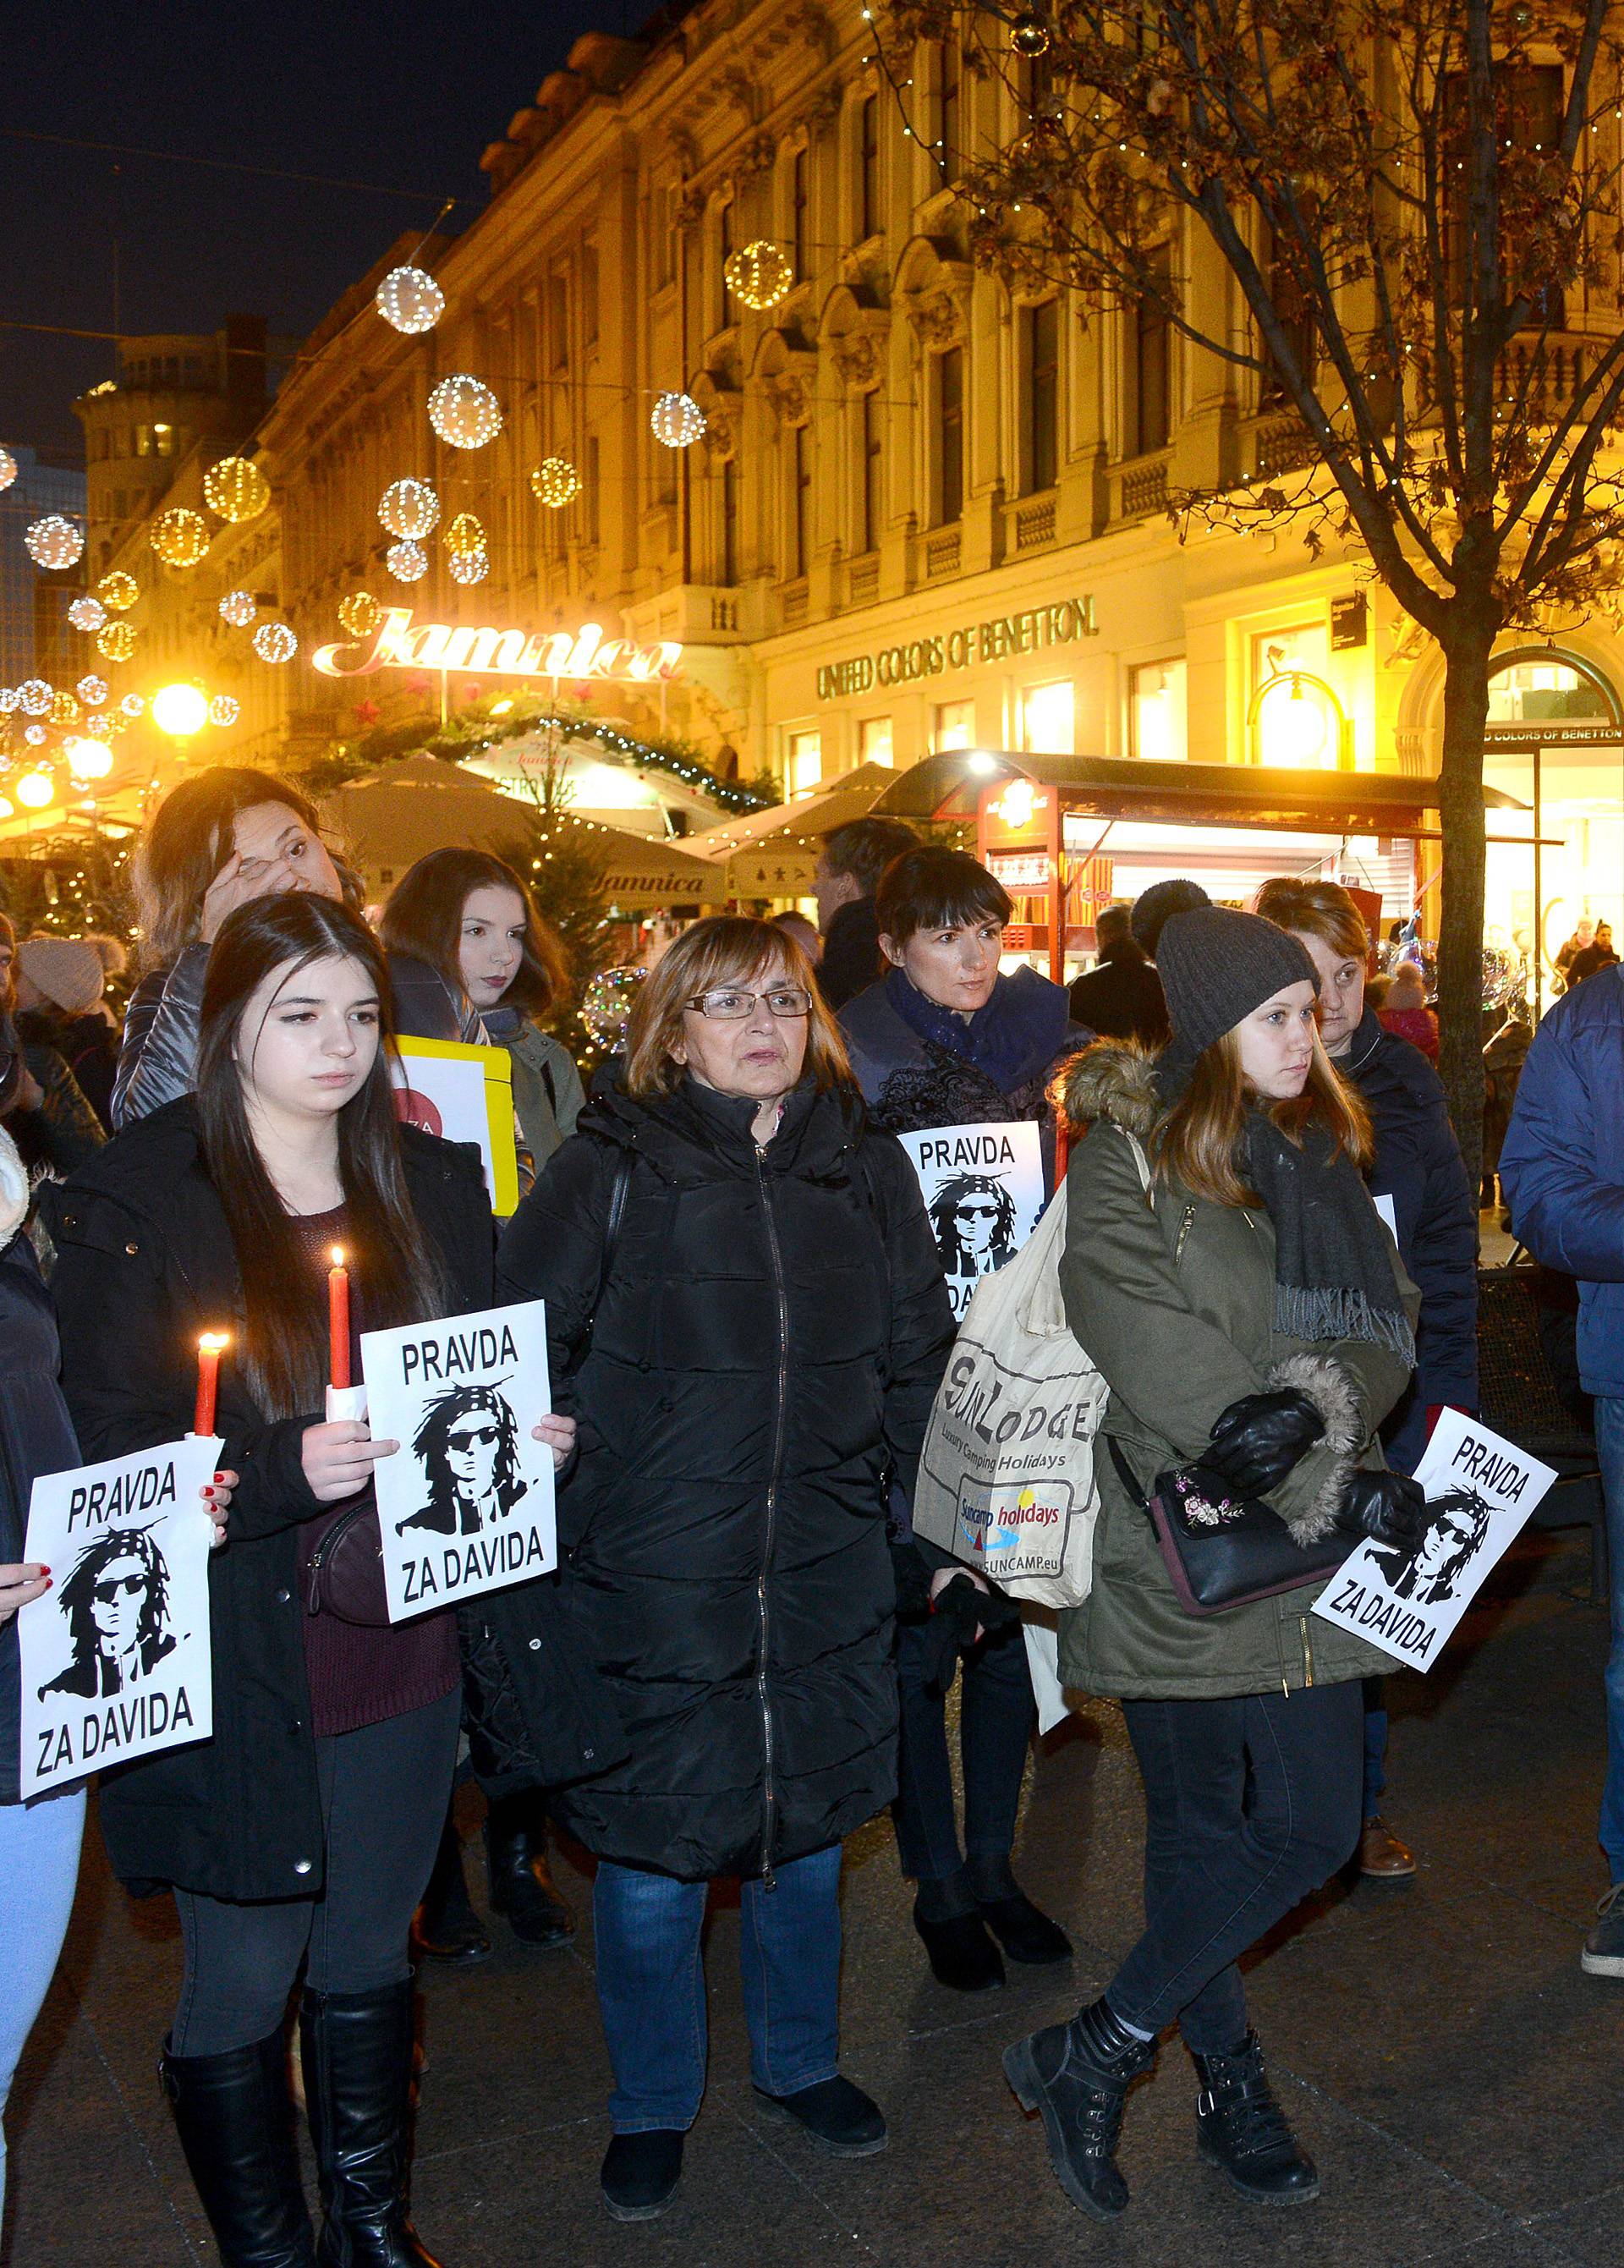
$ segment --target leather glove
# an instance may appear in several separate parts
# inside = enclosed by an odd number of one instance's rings
[[[1338,1510],[1336,1525],[1345,1532],[1390,1547],[1408,1548],[1417,1543],[1430,1522],[1431,1511],[1421,1485],[1407,1476],[1391,1471],[1356,1471]]]
[[[1275,1491],[1325,1432],[1323,1418],[1310,1396],[1298,1390],[1290,1389],[1243,1396],[1223,1412],[1212,1429],[1209,1446],[1198,1461],[1204,1469],[1219,1476],[1237,1499],[1267,1498]]]
[[[927,1653],[925,1684],[944,1693],[951,1685],[959,1654],[975,1644],[978,1627],[987,1638],[1020,1620],[1018,1604],[1001,1592],[979,1590],[967,1572],[955,1574],[936,1595],[924,1632]]]

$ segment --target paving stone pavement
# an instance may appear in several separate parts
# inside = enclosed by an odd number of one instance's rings
[[[1190,2065],[1175,2042],[1130,2102],[1121,2159],[1135,2199],[1122,2223],[1103,2230],[1069,2206],[1001,2078],[1001,2047],[1098,1991],[1138,1926],[1139,1787],[1119,1716],[1101,1705],[1052,1736],[1031,1778],[1016,1863],[1028,1888],[1075,1935],[1071,1971],[1012,1971],[1007,1992],[962,2000],[933,1984],[913,1933],[888,1825],[873,1825],[848,1851],[843,2066],[881,2101],[892,2124],[890,2152],[865,2163],[833,2162],[753,2106],[737,1981],[737,1902],[717,1895],[709,1933],[711,2079],[676,2206],[658,2223],[624,2229],[607,2221],[596,2192],[608,2076],[593,2000],[588,1884],[568,1863],[556,1869],[582,1919],[570,1951],[529,1955],[496,1920],[494,1957],[474,1970],[423,1977],[424,2069],[415,2182],[418,2224],[452,2268],[1048,2268],[1075,2260],[1120,2268],[1611,2268],[1624,2257],[1624,2089],[1619,2085],[1624,1987],[1581,1976],[1578,1942],[1605,1879],[1593,1837],[1602,1767],[1606,1612],[1589,1605],[1586,1545],[1568,1535],[1523,1547],[1429,1677],[1395,1680],[1388,1816],[1417,1848],[1422,1871],[1408,1889],[1333,1886],[1280,1931],[1253,1967],[1251,2002],[1282,2099],[1324,2171],[1323,2201],[1288,2213],[1247,2206],[1194,2157]],[[153,2075],[178,1973],[178,1939],[167,1900],[132,1906],[111,1881],[92,1831],[68,1952],[13,2097],[10,2268],[200,2268],[215,2261]]]

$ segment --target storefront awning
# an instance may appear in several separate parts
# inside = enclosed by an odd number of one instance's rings
[[[1179,826],[1239,825],[1274,831],[1423,836],[1437,832],[1437,781],[1393,774],[1201,764],[983,750],[955,750],[936,754],[898,775],[871,806],[872,813],[916,820],[975,817],[981,792],[991,781],[1020,777],[1055,789],[1066,811]],[[1484,786],[1486,808],[1517,811],[1526,808],[1509,794]]]

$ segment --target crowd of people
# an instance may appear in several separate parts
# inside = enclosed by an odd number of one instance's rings
[[[0,2104],[49,1982],[73,1904],[86,1791],[20,1800],[17,1614],[55,1580],[22,1555],[31,1477],[173,1440],[188,1428],[198,1330],[230,1315],[239,1353],[220,1381],[209,1577],[214,1732],[102,1775],[98,1821],[121,1880],[176,1902],[183,1969],[159,2069],[186,2158],[226,2268],[433,2264],[408,2211],[415,1962],[485,1956],[452,1802],[461,1742],[484,1794],[491,1906],[530,1945],[563,1944],[576,1925],[547,1869],[547,1821],[590,1855],[597,1992],[613,2080],[601,2194],[617,2220],[652,2219],[671,2204],[706,2082],[702,1927],[711,1881],[742,1881],[740,1963],[753,2082],[762,2104],[847,2158],[886,2146],[884,2110],[839,2067],[841,1845],[888,1808],[926,1962],[944,1989],[979,1993],[1072,1951],[1011,1867],[1036,1709],[1019,1607],[912,1528],[914,1479],[955,1337],[955,1299],[904,1136],[974,1125],[1034,1126],[1047,1194],[1063,1178],[1065,1320],[1105,1379],[1091,1588],[1059,1622],[1062,1683],[1120,1705],[1145,1787],[1144,1929],[1100,1995],[1005,2051],[1003,2067],[1069,2198],[1103,2220],[1129,2203],[1114,2157],[1130,2089],[1175,2025],[1194,2058],[1198,2149],[1244,2197],[1273,2206],[1314,2198],[1320,2178],[1271,2088],[1238,1963],[1304,1896],[1344,1866],[1401,1881],[1416,1862],[1383,1819],[1388,1657],[1309,1614],[1329,1568],[1361,1538],[1413,1547],[1429,1519],[1414,1470],[1439,1409],[1476,1410],[1477,1206],[1410,1004],[1371,1005],[1365,924],[1339,885],[1282,877],[1241,912],[1173,880],[1100,917],[1098,965],[1067,990],[1003,956],[1011,901],[987,867],[885,820],[855,821],[823,842],[818,924],[734,915],[687,924],[636,990],[621,1049],[591,1083],[541,1023],[569,977],[521,876],[486,852],[441,849],[404,875],[373,927],[307,800],[272,776],[222,768],[187,780],[154,814],[138,861],[144,962],[119,1029],[101,1004],[114,956],[99,941],[0,936],[0,1853],[18,1897],[0,2018]],[[363,1331],[543,1300],[555,1408],[524,1413],[558,1470],[559,1571],[391,1624],[374,1551],[335,1548],[376,1518],[372,1470],[400,1446],[325,1409],[332,1245],[356,1256],[353,1363]],[[1580,975],[1527,1047],[1495,1165],[1520,1237],[1582,1283],[1579,1342],[1617,1537],[1603,1845],[1613,1881],[1584,1955],[1588,1970],[1624,1975],[1624,977]],[[476,1157],[397,1118],[389,1050],[402,1034],[508,1049],[524,1194],[498,1221]],[[1272,1513],[1285,1578],[1193,1615],[1146,1512],[1169,1471]],[[320,2234],[301,2184],[287,2040],[290,2005],[318,2176]],[[956,1680],[962,1804],[948,1748]]]

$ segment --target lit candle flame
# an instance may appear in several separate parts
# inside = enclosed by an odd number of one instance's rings
[[[200,1336],[198,1343],[200,1351],[220,1352],[231,1344],[231,1335],[224,1332],[206,1332]]]
[[[345,1249],[341,1246],[335,1246],[331,1248],[331,1262],[334,1268],[342,1268],[345,1263]]]

